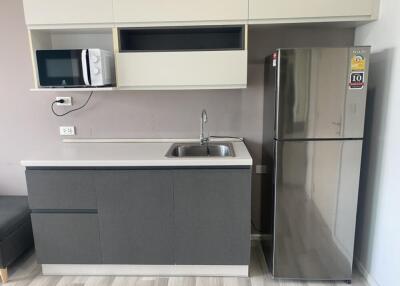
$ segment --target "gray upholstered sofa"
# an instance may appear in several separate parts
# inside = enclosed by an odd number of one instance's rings
[[[7,282],[7,267],[11,264],[22,254],[33,246],[33,239],[30,215],[30,209],[29,209],[27,197],[19,196],[0,196],[0,277],[3,283]]]

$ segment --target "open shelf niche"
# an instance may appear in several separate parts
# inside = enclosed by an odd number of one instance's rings
[[[155,27],[149,28],[119,28],[119,46],[120,52],[159,52],[164,51],[168,52],[175,51],[197,51],[240,50],[244,49],[244,26],[207,26],[203,27]]]
[[[119,27],[114,30],[117,82],[119,89],[136,90],[224,89],[236,89],[247,88],[247,25],[209,25],[207,26],[131,27]]]
[[[41,88],[39,82],[37,67],[36,54],[36,50],[55,49],[79,49],[98,48],[114,52],[113,29],[111,28],[92,28],[84,29],[80,28],[78,29],[52,29],[48,30],[42,29],[33,29],[29,30],[30,45],[34,79],[34,88],[30,89],[33,91],[41,91],[45,90],[54,91],[75,91],[75,88]],[[112,87],[107,87],[105,88],[96,88],[96,90],[112,90]],[[89,88],[79,88],[80,91],[85,90],[89,91]]]

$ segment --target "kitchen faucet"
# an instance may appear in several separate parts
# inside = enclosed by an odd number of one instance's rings
[[[204,126],[206,122],[207,124],[208,119],[206,110],[204,109],[203,108],[201,115],[201,121],[200,138],[200,144],[203,145],[209,141],[209,136],[205,137],[204,132]]]

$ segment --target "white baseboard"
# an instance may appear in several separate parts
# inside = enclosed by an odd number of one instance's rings
[[[356,266],[358,269],[360,273],[363,277],[368,286],[380,286],[379,284],[371,274],[367,271],[362,263],[356,258],[355,257],[355,262]]]
[[[42,264],[42,271],[44,275],[95,275],[130,276],[216,276],[239,277],[248,277],[249,273],[249,265],[107,265],[103,264],[99,265],[89,264]]]

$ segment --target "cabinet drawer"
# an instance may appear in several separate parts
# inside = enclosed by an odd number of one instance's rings
[[[31,209],[96,209],[97,207],[97,203],[93,179],[93,171],[83,170],[36,170],[28,169],[26,172],[26,176],[28,191],[28,198]]]
[[[180,52],[153,52],[119,53],[116,56],[117,80],[118,86],[122,88],[145,89],[189,89],[194,88],[198,89],[205,88],[245,88],[247,83],[247,50],[241,50],[239,51],[202,51]]]
[[[175,22],[218,21],[224,21],[247,20],[248,14],[248,0],[197,0],[136,0],[114,0],[114,18],[116,23],[146,23]]]
[[[97,214],[43,214],[33,213],[31,216],[35,242],[36,253],[39,263],[44,264],[82,264],[91,263],[96,264],[101,263],[101,251],[99,237],[98,219]]]
[[[300,1],[292,0],[281,0],[277,1],[273,0],[249,0],[249,20],[266,20],[287,19],[292,22],[304,18],[338,17],[372,17],[375,12],[374,10],[377,4],[377,0],[354,0],[350,1],[346,0],[327,0],[323,1],[319,0],[304,0]]]

